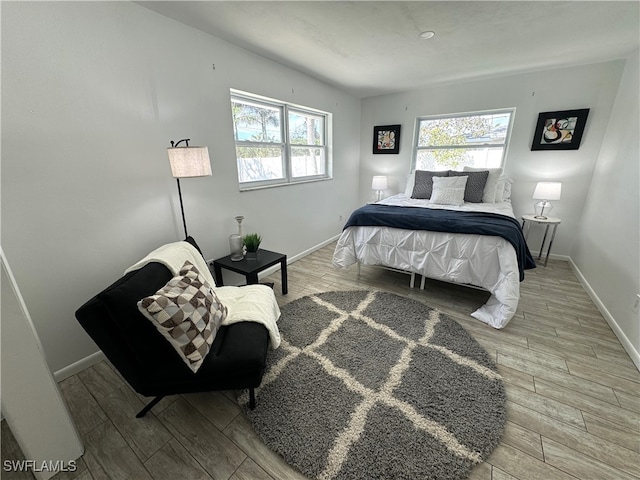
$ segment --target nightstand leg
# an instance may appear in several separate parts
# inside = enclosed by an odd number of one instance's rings
[[[545,244],[549,228],[549,225],[546,225],[545,230],[545,231],[540,249],[539,253],[538,260],[540,260],[542,256],[544,248],[544,244]],[[546,262],[545,265],[546,267]]]
[[[285,295],[288,293],[288,284],[287,269],[287,265],[286,256],[281,262],[281,278],[282,290],[282,294]]]
[[[554,226],[552,234],[548,247],[544,264],[545,268],[547,265],[550,253],[555,236],[558,224],[554,225]]]
[[[222,270],[221,266],[215,263],[214,264],[214,274],[216,285],[217,286],[224,286],[222,274]]]

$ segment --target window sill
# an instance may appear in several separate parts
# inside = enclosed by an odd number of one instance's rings
[[[312,183],[333,180],[333,177],[324,177],[320,178],[316,178],[283,183],[272,184],[268,184],[252,186],[240,186],[239,189],[240,192],[245,192],[273,188],[286,187],[295,185]]]

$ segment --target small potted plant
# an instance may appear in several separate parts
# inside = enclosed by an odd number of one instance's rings
[[[258,255],[258,250],[262,240],[260,236],[256,233],[247,234],[243,237],[243,241],[246,248],[247,254],[246,256],[247,260],[256,260]]]

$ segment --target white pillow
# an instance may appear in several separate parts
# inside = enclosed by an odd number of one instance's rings
[[[504,201],[504,196],[506,177],[502,176],[501,176],[497,184],[495,198],[495,202],[498,203]]]
[[[502,198],[502,201],[510,201],[511,197],[512,188],[512,184],[515,183],[513,179],[509,177],[504,177],[504,190]]]
[[[482,203],[493,203],[501,201],[499,198],[496,201],[496,193],[497,185],[501,176],[503,172],[503,168],[480,168],[474,167],[464,166],[463,171],[490,171],[485,185]]]
[[[405,195],[411,197],[413,190],[415,182],[415,171],[412,171],[407,177],[407,181],[405,189]]]
[[[464,193],[468,177],[467,176],[447,177],[437,177],[433,176],[433,189],[430,201],[430,203],[444,205],[452,205],[461,206],[464,202]]]

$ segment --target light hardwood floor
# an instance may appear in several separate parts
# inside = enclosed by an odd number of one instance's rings
[[[485,463],[477,466],[468,477],[474,480],[640,479],[640,374],[566,262],[550,260],[548,266],[526,271],[518,313],[504,330],[495,330],[468,316],[489,297],[487,292],[428,280],[425,290],[410,289],[408,275],[365,266],[359,279],[354,271],[334,270],[331,264],[334,243],[289,266],[289,295],[281,296],[279,271],[269,277],[281,305],[308,294],[332,290],[381,289],[418,300],[444,311],[463,325],[494,358],[505,381],[508,401],[508,421],[503,440]],[[250,480],[303,478],[260,443],[234,402],[234,391],[175,396],[165,399],[142,420],[133,417],[148,399],[136,395],[104,361],[60,383],[60,387],[86,447],[77,472],[60,474],[55,478],[100,479],[104,478],[169,480],[182,479]],[[20,455],[3,423],[2,460]],[[1,478],[28,478],[4,472]]]

